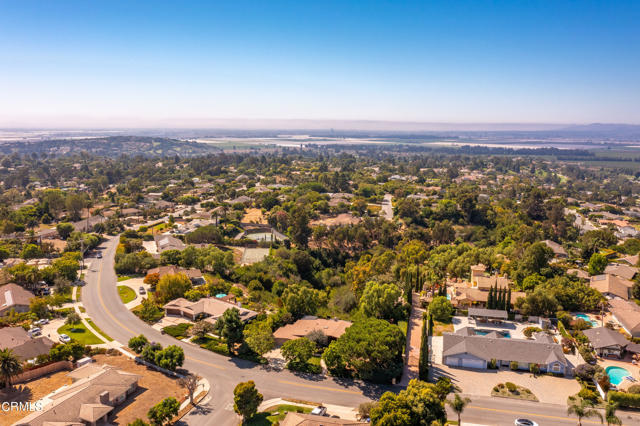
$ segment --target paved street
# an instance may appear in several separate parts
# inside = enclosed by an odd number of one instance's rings
[[[212,389],[198,408],[183,418],[183,422],[190,425],[211,425],[224,426],[237,424],[239,419],[232,410],[232,393],[236,383],[253,379],[266,399],[283,397],[314,402],[356,407],[359,403],[377,398],[381,393],[390,388],[353,381],[295,374],[286,370],[277,372],[244,360],[229,358],[207,351],[196,346],[179,341],[161,333],[139,319],[124,307],[117,293],[117,280],[113,268],[115,249],[118,241],[116,237],[103,244],[103,258],[93,260],[86,278],[87,285],[83,288],[82,299],[87,312],[98,326],[114,339],[125,344],[131,336],[142,334],[164,345],[179,344],[185,351],[185,368],[209,380]],[[515,417],[531,417],[541,425],[562,424],[576,424],[576,419],[567,417],[565,406],[486,397],[471,396],[473,401],[465,411],[463,421],[477,424],[496,425],[512,425]],[[636,415],[632,420],[623,416],[624,424],[640,424]]]
[[[82,299],[87,312],[98,326],[111,337],[124,344],[134,335],[144,334],[151,340],[166,345],[180,345],[185,351],[186,360],[184,367],[209,380],[211,387],[211,391],[201,408],[190,413],[184,420],[191,425],[208,425],[215,424],[219,426],[237,424],[238,418],[232,411],[232,392],[236,384],[241,381],[254,380],[266,399],[271,398],[286,397],[313,402],[352,406],[379,396],[386,388],[352,381],[295,374],[288,371],[274,372],[264,366],[258,366],[252,362],[224,357],[193,345],[181,342],[161,333],[139,319],[124,307],[117,293],[116,275],[113,268],[115,249],[118,241],[116,236],[104,244],[103,259],[93,259],[91,268],[86,277],[87,284],[83,289]]]

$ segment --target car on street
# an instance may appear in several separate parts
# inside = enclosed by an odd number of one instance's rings
[[[102,257],[102,254],[99,252],[98,252],[96,257],[99,259],[103,258]]]
[[[519,418],[514,421],[515,426],[537,426],[539,425],[535,422],[529,419],[523,418]]]
[[[59,341],[63,343],[67,343],[71,341],[71,339],[68,335],[64,334],[60,334],[59,339]]]
[[[49,320],[47,319],[41,319],[36,321],[32,324],[39,326],[41,326],[49,323]]]
[[[28,335],[32,336],[30,337],[39,336],[41,333],[41,328],[39,327],[33,327],[28,331]]]
[[[140,286],[139,289],[139,294],[141,295],[146,294],[146,291],[144,287],[142,286]]]
[[[326,416],[327,414],[327,408],[323,406],[316,406],[311,412],[311,414],[316,415],[322,416]]]

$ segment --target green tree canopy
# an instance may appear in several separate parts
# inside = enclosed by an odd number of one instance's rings
[[[259,406],[263,400],[263,395],[257,390],[253,381],[239,383],[234,390],[234,411],[243,417],[243,423],[253,417],[257,412]]]
[[[383,426],[431,426],[435,421],[442,425],[446,420],[446,412],[443,402],[438,396],[434,389],[434,385],[414,379],[410,381],[408,387],[397,394],[390,392],[384,393],[377,404],[371,410],[371,420],[372,424]]]

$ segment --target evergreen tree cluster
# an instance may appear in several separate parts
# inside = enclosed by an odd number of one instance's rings
[[[490,288],[488,296],[487,304],[487,308],[490,309],[505,310],[509,312],[511,308],[511,289],[503,288],[498,288],[497,284]]]

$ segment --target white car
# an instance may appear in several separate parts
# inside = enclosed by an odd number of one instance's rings
[[[37,327],[32,327],[28,332],[29,335],[33,337],[33,336],[37,336],[41,334],[41,328]]]
[[[514,421],[515,426],[538,426],[538,424],[530,419],[520,418]]]
[[[71,339],[68,335],[64,334],[60,334],[59,339],[59,341],[63,343],[67,343],[71,341]]]
[[[322,416],[326,416],[327,414],[327,408],[323,406],[317,406],[319,407],[315,407],[311,412],[311,414],[316,415]]]

